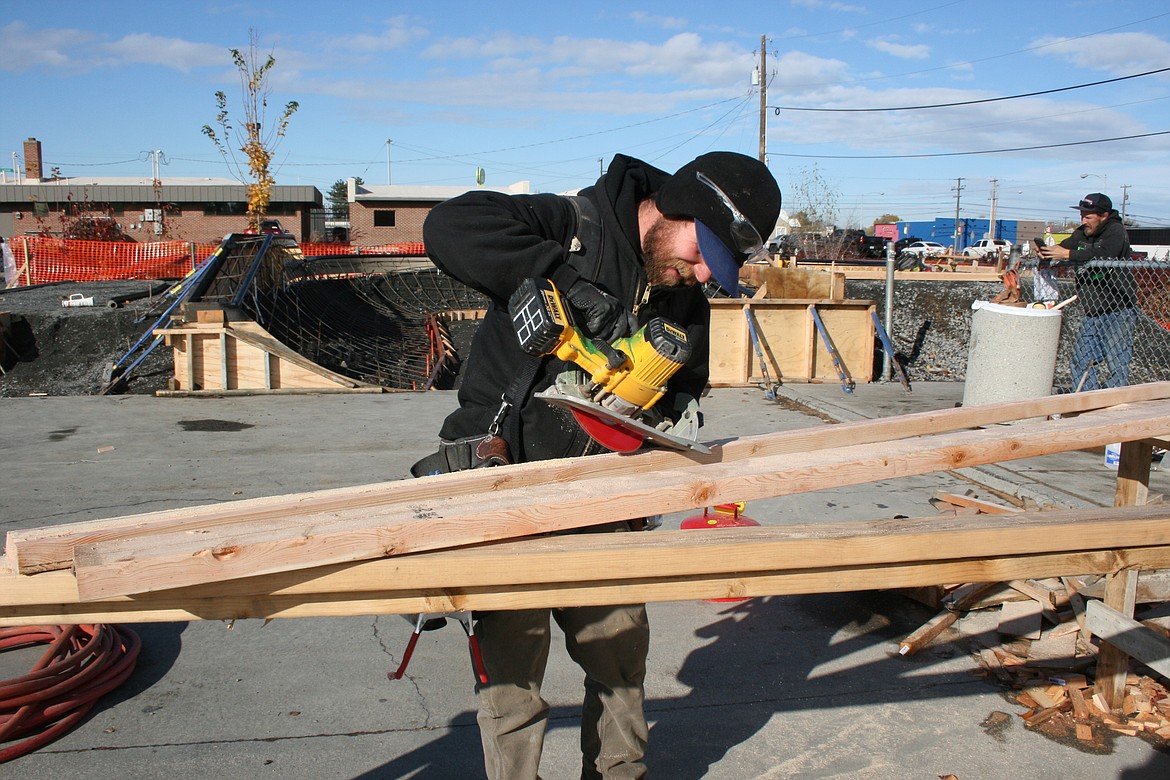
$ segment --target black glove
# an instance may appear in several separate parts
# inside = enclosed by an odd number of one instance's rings
[[[583,322],[579,322],[589,336],[611,342],[618,338],[629,335],[637,330],[637,321],[633,314],[623,306],[619,300],[582,279],[574,283],[567,292],[567,299],[570,306],[581,315]]]

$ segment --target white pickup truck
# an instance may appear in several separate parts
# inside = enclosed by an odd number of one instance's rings
[[[1005,239],[982,239],[972,245],[966,248],[962,251],[963,256],[971,258],[980,258],[1001,255],[1005,257],[1009,255],[1012,246],[1011,242]]]

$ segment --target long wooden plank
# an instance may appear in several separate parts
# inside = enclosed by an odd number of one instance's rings
[[[1162,568],[1170,565],[1170,545],[1105,551],[1019,555],[936,562],[863,566],[859,568],[830,566],[814,570],[664,577],[654,575],[642,579],[425,589],[351,593],[298,594],[221,594],[196,598],[185,588],[103,601],[50,603],[22,606],[0,606],[0,625],[142,622],[376,615],[465,610],[513,609],[823,593],[926,586],[940,582],[1003,580],[1057,576],[1061,572],[1104,573],[1118,567]],[[50,572],[30,578],[69,577],[69,572]]]
[[[412,554],[241,579],[226,583],[208,583],[187,588],[189,594],[208,597],[228,593],[276,594],[379,591],[384,589],[462,587],[566,581],[620,579],[645,574],[624,563],[631,556],[652,573],[675,576],[723,572],[818,568],[828,558],[841,567],[913,561],[937,557],[942,549],[955,558],[1018,553],[1063,552],[1143,546],[1170,538],[1170,507],[1157,505],[1149,507],[1035,512],[1011,516],[989,515],[706,529],[700,534],[679,530],[637,534],[591,534],[534,538],[430,553]],[[52,572],[30,577],[13,573],[0,579],[0,603],[11,605],[80,600],[72,574]]]
[[[967,431],[870,446],[844,447],[812,453],[760,456],[733,463],[719,463],[659,471],[648,486],[645,474],[583,478],[563,484],[509,490],[495,495],[451,496],[437,495],[404,504],[235,526],[230,535],[180,533],[113,541],[76,547],[75,570],[83,598],[135,593],[283,571],[562,530],[650,514],[673,512],[731,501],[756,499],[1015,459],[1145,437],[1170,430],[1170,402],[1161,401],[1095,412],[1075,418],[1019,424],[1006,431],[999,429]]]
[[[857,444],[877,443],[927,434],[966,429],[1053,414],[1073,414],[1121,404],[1170,398],[1170,382],[1164,382],[973,407],[959,408],[746,437],[713,443],[710,457],[663,450],[649,450],[630,455],[606,455],[529,464],[352,487],[252,499],[201,507],[191,507],[35,529],[8,531],[5,556],[24,574],[73,566],[73,547],[148,533],[202,531],[251,519],[263,521],[348,509],[371,508],[395,503],[421,500],[439,491],[451,496],[491,493],[543,484],[560,484],[586,474],[616,476],[657,471],[702,463],[729,463],[763,455],[805,452]]]

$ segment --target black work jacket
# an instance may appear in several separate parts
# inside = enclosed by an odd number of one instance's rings
[[[652,196],[670,175],[641,161],[618,154],[599,181],[579,194],[595,204],[602,224],[602,249],[588,268],[569,266],[569,249],[577,229],[577,213],[568,199],[553,194],[513,195],[475,190],[435,206],[424,223],[424,240],[430,260],[445,273],[488,296],[489,308],[473,339],[459,393],[459,408],[446,418],[439,435],[449,441],[485,433],[516,377],[536,359],[521,351],[507,308],[508,299],[526,277],[550,278],[563,293],[580,277],[620,299],[644,324],[657,315],[686,330],[692,349],[691,360],[670,379],[667,394],[657,406],[670,416],[674,395],[682,392],[699,399],[708,377],[708,345],[709,305],[700,287],[647,289],[637,220],[638,204]],[[550,386],[565,364],[554,358],[541,359],[534,386],[509,414],[520,414],[520,442],[508,441],[515,463],[591,453],[588,438],[568,413],[530,395]]]
[[[1136,285],[1132,270],[1125,268],[1095,266],[1091,262],[1095,260],[1131,260],[1132,254],[1127,233],[1115,210],[1102,225],[1100,230],[1092,236],[1086,235],[1083,226],[1077,228],[1070,237],[1061,242],[1060,246],[1069,249],[1069,259],[1065,262],[1075,267],[1078,301],[1088,316],[1135,307],[1137,303]]]

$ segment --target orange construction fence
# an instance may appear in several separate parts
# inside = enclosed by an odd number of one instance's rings
[[[16,284],[23,286],[62,281],[92,281],[126,279],[178,279],[183,277],[204,258],[213,252],[219,244],[199,244],[177,241],[143,243],[73,240],[36,236],[17,236],[10,240],[16,271]]]
[[[219,245],[177,241],[141,243],[89,241],[36,236],[19,236],[9,239],[16,270],[16,287],[63,281],[92,281],[130,279],[180,279],[216,250]],[[378,255],[425,256],[425,248],[421,242],[405,242],[374,246],[361,246],[345,243],[304,243],[299,246],[306,257],[329,255]]]

